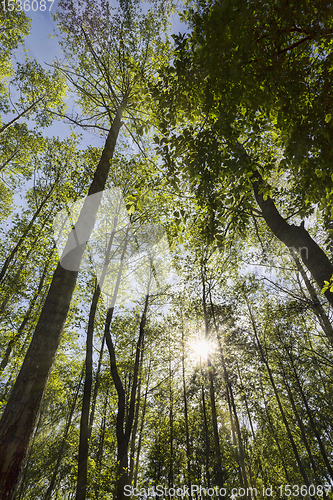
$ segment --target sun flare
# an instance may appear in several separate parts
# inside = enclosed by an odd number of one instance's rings
[[[209,342],[205,339],[201,339],[194,342],[193,341],[192,348],[195,358],[203,360],[207,360],[208,356],[210,352],[210,347]]]

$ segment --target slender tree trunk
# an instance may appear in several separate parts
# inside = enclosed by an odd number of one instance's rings
[[[221,359],[222,363],[224,380],[226,388],[227,398],[230,416],[232,431],[236,454],[236,458],[240,469],[240,481],[242,487],[244,485],[247,492],[248,487],[248,480],[245,465],[243,441],[242,439],[238,416],[233,394],[232,386],[229,377],[228,371],[226,365],[218,324],[216,320],[215,311],[210,288],[209,286],[209,293],[210,305],[213,318],[214,327],[218,342]],[[237,433],[239,453],[236,444],[235,429]]]
[[[281,446],[275,431],[274,428],[269,411],[267,403],[265,399],[264,389],[263,386],[261,376],[260,377],[260,383],[265,411],[266,412],[267,422],[271,431],[271,433],[276,444],[278,449],[282,465],[284,470],[287,483],[291,483],[291,481],[287,468],[283,451],[282,452]]]
[[[300,273],[308,291],[312,300],[311,306],[318,319],[321,326],[332,346],[333,344],[333,328],[331,323],[322,305],[318,296],[307,275],[302,265],[297,256],[292,249],[290,252],[299,272]]]
[[[222,462],[218,431],[217,418],[215,397],[214,386],[214,381],[213,368],[211,362],[210,356],[208,354],[207,363],[208,370],[209,388],[212,420],[214,440],[215,462],[215,473],[216,483],[221,489],[224,485],[224,476],[222,468]],[[206,298],[206,285],[205,281],[206,269],[202,270],[202,298],[203,308],[205,327],[205,336],[207,340],[209,336],[208,321]]]
[[[101,472],[102,467],[102,463],[104,444],[105,437],[106,423],[107,419],[106,418],[108,399],[109,391],[109,387],[108,386],[104,403],[103,414],[101,424],[99,441],[97,454],[96,457],[97,480],[97,488],[95,484],[95,496],[96,500],[99,498],[100,486],[99,480]]]
[[[286,350],[291,363],[291,364],[295,379],[297,385],[302,399],[306,410],[311,428],[317,440],[320,450],[322,456],[326,467],[332,481],[333,479],[333,472],[332,467],[327,454],[325,447],[318,430],[311,410],[306,397],[304,393],[303,388],[297,373],[292,354],[287,350]]]
[[[186,440],[186,446],[187,468],[187,482],[189,490],[189,500],[192,500],[191,489],[191,449],[190,444],[189,425],[188,412],[187,391],[186,387],[185,364],[185,346],[184,331],[184,327],[183,316],[182,318],[182,373],[183,389],[184,411],[185,424]]]
[[[92,384],[93,358],[93,337],[94,323],[98,300],[100,295],[100,287],[97,285],[94,292],[89,315],[86,345],[85,372],[84,392],[83,396],[80,426],[80,435],[78,461],[78,474],[77,481],[76,500],[85,500],[86,495],[87,477],[87,469],[89,446],[89,419],[90,403]]]
[[[14,338],[10,340],[8,344],[6,349],[5,354],[1,362],[0,369],[0,375],[6,367],[9,361],[10,356],[13,348],[21,336],[27,323],[31,317],[31,314],[34,308],[36,302],[42,290],[47,272],[50,261],[50,258],[53,253],[53,248],[45,265],[38,287],[35,293],[30,302],[28,310],[27,310],[23,319]]]
[[[169,352],[169,411],[169,442],[170,452],[169,456],[168,485],[169,489],[173,487],[173,471],[174,449],[174,428],[173,399],[172,373],[171,360],[171,349]]]
[[[255,449],[257,445],[256,433],[255,435],[255,433],[252,419],[251,414],[249,408],[246,392],[245,393],[244,387],[238,362],[237,363],[237,371],[240,384],[241,390],[243,394],[246,411],[250,426],[254,447]],[[259,470],[262,476],[264,486],[266,487],[267,483],[267,475],[264,470],[262,466],[262,464],[260,456],[258,454],[258,458]],[[256,482],[254,478],[254,486],[256,486]],[[253,450],[252,446],[251,447]]]
[[[86,495],[87,477],[87,470],[89,447],[89,438],[90,434],[89,421],[90,401],[91,397],[92,383],[93,359],[93,336],[95,319],[98,302],[109,265],[111,249],[118,222],[118,213],[114,218],[113,228],[109,239],[102,271],[101,276],[94,292],[89,315],[86,346],[86,358],[85,362],[86,372],[85,377],[84,392],[80,425],[80,436],[78,462],[78,474],[77,483],[76,500],[85,500]]]
[[[54,273],[53,279],[29,348],[0,422],[0,447],[2,451],[0,459],[0,496],[2,500],[12,500],[15,491],[28,449],[30,441],[59,343],[78,275],[78,271],[69,271],[59,263]],[[80,234],[83,228],[85,235],[90,235],[93,229],[98,207],[92,209],[89,196],[103,191],[108,175],[121,124],[121,118],[125,101],[119,109],[110,129],[101,158],[76,225],[76,234]],[[67,257],[79,268],[80,262],[86,246],[84,242],[71,251],[63,260],[63,265],[66,266]],[[72,237],[67,242],[71,246]]]
[[[136,440],[137,436],[137,432],[139,421],[139,416],[141,400],[141,390],[142,368],[143,364],[144,346],[142,346],[140,360],[140,375],[138,379],[137,398],[135,409],[135,413],[132,432],[131,437],[130,454],[130,458],[129,477],[130,483],[132,482],[134,469],[135,449]]]
[[[309,487],[310,486],[310,482],[300,457],[297,447],[293,438],[291,430],[283,408],[270,367],[259,338],[256,327],[253,314],[247,301],[247,305],[250,316],[254,334],[256,339],[257,344],[259,348],[261,358],[267,370],[268,374],[274,393],[281,415],[283,422],[287,432],[288,438],[292,447],[298,466],[304,480],[305,485]]]
[[[264,182],[260,173],[252,168],[252,174],[250,178],[255,198],[262,212],[262,214],[268,226],[276,237],[290,249],[294,249],[300,256],[305,266],[310,272],[317,283],[320,289],[323,289],[325,280],[329,282],[333,274],[333,265],[324,252],[305,229],[303,222],[299,227],[288,223],[280,214],[271,198],[263,193]],[[243,145],[237,141],[233,146],[234,153],[244,167],[248,168],[253,164]],[[325,295],[329,303],[333,308],[333,292],[326,290]]]
[[[55,483],[60,465],[65,447],[67,439],[68,434],[71,426],[72,420],[76,406],[79,393],[84,373],[84,369],[82,369],[81,376],[73,400],[68,418],[66,424],[63,437],[59,449],[57,459],[55,466],[50,483],[46,492],[44,496],[43,500],[50,500],[53,491],[55,486]]]
[[[293,411],[301,432],[302,440],[307,451],[312,468],[314,473],[317,475],[318,469],[317,465],[313,456],[309,442],[307,438],[307,435],[305,427],[297,409],[293,396],[291,389],[288,383],[282,366],[280,365],[283,375],[283,381],[287,391],[288,395]]]
[[[93,395],[90,415],[89,422],[89,439],[90,439],[92,431],[94,420],[96,406],[97,398],[100,382],[100,373],[102,362],[103,354],[105,343],[105,335],[103,335],[101,347],[99,357],[96,375]]]
[[[110,307],[108,310],[105,326],[105,337],[110,356],[111,374],[114,382],[118,397],[118,410],[116,424],[117,450],[117,466],[116,489],[116,496],[117,500],[126,500],[124,487],[129,484],[128,455],[128,446],[133,424],[140,359],[141,350],[143,345],[147,311],[149,299],[149,292],[152,276],[150,275],[143,313],[141,318],[139,330],[139,337],[137,343],[133,377],[129,408],[125,420],[126,406],[126,393],[118,372],[116,357],[112,338],[110,332],[110,326],[117,297],[122,273],[127,245],[129,241],[129,231],[130,227],[128,226],[126,233],[118,274]]]
[[[203,375],[201,364],[201,362],[200,361],[201,381],[201,393],[203,413],[204,420],[205,442],[205,450],[206,466],[206,470],[207,486],[209,489],[211,481],[210,474],[210,444],[209,437],[208,424],[206,408],[205,395]]]
[[[133,482],[135,488],[137,484],[137,483],[139,464],[140,455],[142,442],[143,432],[144,427],[145,417],[147,402],[148,393],[151,367],[151,358],[149,362],[149,363],[146,388],[144,399],[142,412],[140,429],[139,433],[139,437],[137,447],[135,465],[134,477],[134,481]]]
[[[11,262],[14,258],[16,254],[36,220],[52,194],[59,179],[58,177],[49,191],[34,214],[28,225],[19,239],[17,243],[10,253],[6,259],[0,272],[0,282],[2,281],[9,266]]]

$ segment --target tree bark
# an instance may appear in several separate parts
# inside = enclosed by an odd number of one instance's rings
[[[53,279],[29,348],[5,409],[0,422],[0,448],[2,452],[0,459],[0,496],[2,500],[12,500],[24,462],[49,377],[52,368],[78,275],[78,271],[70,271],[58,263]],[[98,207],[91,208],[89,201],[89,196],[103,191],[108,175],[121,124],[121,118],[125,104],[124,100],[116,115],[106,140],[105,146],[88,193],[88,197],[85,201],[76,226],[78,234],[81,228],[85,228],[85,234],[91,234],[97,213]],[[84,251],[86,247],[86,241],[75,248],[71,253],[78,268]],[[62,260],[65,265],[68,257]]]
[[[262,189],[264,186],[264,182],[258,170],[252,169],[252,174],[250,178],[254,194],[263,216],[268,226],[276,237],[290,249],[294,249],[300,256],[304,264],[311,274],[317,283],[320,289],[322,289],[326,280],[328,283],[333,275],[333,265],[324,252],[305,229],[303,224],[297,226],[290,224],[281,216],[272,199],[268,196],[264,196]],[[243,166],[249,167],[252,162],[243,145],[237,141],[233,146],[234,152],[238,157]],[[328,289],[325,293],[326,298],[333,308],[333,293]]]
[[[324,287],[325,281],[329,282],[333,274],[333,266],[324,252],[305,229],[303,224],[297,226],[290,224],[281,216],[269,195],[265,201],[260,189],[263,185],[262,177],[257,171],[253,176],[252,184],[256,200],[261,209],[264,219],[274,235],[288,247],[294,249],[300,256],[305,266],[310,272],[321,290]],[[329,303],[333,308],[333,294],[329,289],[324,293]]]
[[[209,488],[211,484],[210,471],[210,446],[208,426],[207,413],[206,409],[205,394],[203,375],[201,364],[201,362],[200,361],[201,381],[201,393],[203,413],[204,422],[205,440],[205,447],[206,471],[207,487]]]
[[[218,342],[223,370],[223,376],[226,388],[227,399],[234,443],[236,454],[236,458],[239,465],[240,473],[240,480],[241,486],[245,485],[245,490],[248,491],[248,480],[245,466],[243,442],[239,422],[237,411],[234,399],[233,391],[228,372],[219,331],[219,326],[216,320],[215,311],[210,286],[209,289],[209,295],[211,311],[213,319],[214,327]],[[239,453],[236,445],[235,430],[237,434]]]

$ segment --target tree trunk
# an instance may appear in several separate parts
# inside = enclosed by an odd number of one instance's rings
[[[324,252],[305,229],[303,224],[296,226],[288,223],[279,213],[274,203],[270,197],[265,200],[259,189],[264,185],[260,174],[256,172],[252,184],[256,200],[261,209],[264,219],[274,235],[288,247],[294,249],[300,256],[305,266],[310,272],[321,290],[324,286],[326,280],[329,282],[333,274],[333,266]],[[324,293],[331,306],[333,307],[333,293],[329,289]]]
[[[304,393],[301,382],[298,376],[294,362],[293,357],[288,349],[287,351],[288,356],[290,360],[295,379],[297,385],[302,399],[308,416],[310,425],[313,432],[317,440],[320,450],[322,456],[326,467],[332,482],[333,478],[333,472],[332,467],[330,462],[323,442],[319,433],[313,416],[305,394]]]
[[[46,204],[54,190],[55,187],[60,177],[58,177],[49,191],[34,214],[28,225],[19,239],[17,243],[10,253],[6,259],[0,272],[0,282],[2,281],[9,266],[9,265],[14,258],[18,250],[22,244],[25,238],[29,232],[35,221],[39,215],[41,211]]]
[[[223,376],[225,383],[232,431],[236,454],[236,458],[238,462],[240,470],[240,480],[241,486],[245,486],[246,492],[248,488],[248,480],[245,466],[243,442],[241,434],[238,416],[233,394],[232,386],[229,377],[228,371],[226,365],[222,344],[220,336],[218,322],[217,324],[210,286],[209,291],[210,304],[213,320],[215,332],[217,337],[223,370]],[[237,433],[239,453],[236,446],[235,429]]]
[[[286,388],[291,405],[298,424],[301,432],[302,440],[307,451],[312,468],[316,477],[318,472],[318,468],[313,455],[311,449],[307,436],[306,430],[300,415],[297,409],[293,396],[291,389],[288,383],[282,366],[280,365],[283,375],[283,381]]]
[[[0,448],[2,452],[0,459],[0,496],[2,500],[12,500],[24,462],[50,373],[52,368],[78,275],[78,271],[70,271],[58,264],[53,279],[29,348],[0,422]],[[90,235],[93,229],[98,207],[91,208],[89,196],[103,191],[108,176],[109,170],[121,124],[121,118],[125,102],[119,108],[108,135],[103,152],[88,193],[88,197],[85,201],[76,225],[77,235],[84,228],[84,235]],[[86,241],[74,249],[71,253],[78,268],[84,251],[86,247]],[[63,264],[67,261],[65,256]]]
[[[134,481],[133,482],[135,488],[137,484],[139,462],[142,440],[143,432],[145,417],[147,402],[148,393],[150,376],[151,368],[151,360],[150,358],[149,364],[148,371],[146,388],[145,393],[143,405],[141,420],[139,435],[139,438],[137,446],[135,465],[134,477]]]
[[[100,373],[102,362],[103,354],[105,343],[105,335],[103,335],[101,347],[99,357],[96,375],[93,395],[91,409],[89,421],[89,439],[90,439],[92,431],[94,420],[97,398],[100,382]]]
[[[56,479],[66,443],[67,438],[70,428],[75,409],[80,389],[84,373],[84,369],[82,369],[80,380],[74,397],[70,411],[65,428],[64,434],[61,443],[58,453],[58,455],[55,467],[52,476],[49,486],[44,496],[43,500],[50,500],[52,493],[54,489]]]
[[[101,424],[99,440],[97,455],[96,454],[97,485],[94,486],[96,500],[98,499],[100,490],[100,486],[99,479],[101,471],[103,454],[104,444],[106,425],[106,420],[107,422],[106,416],[108,401],[109,389],[108,385],[107,391],[104,402],[103,414]],[[103,337],[103,341],[104,339],[106,337]]]
[[[144,335],[149,298],[149,292],[152,275],[148,284],[144,308],[140,323],[139,332],[139,337],[137,343],[133,377],[129,408],[125,420],[126,395],[124,387],[119,375],[113,342],[110,331],[110,326],[117,297],[123,268],[126,250],[129,240],[129,233],[130,227],[128,224],[117,278],[110,308],[108,309],[105,327],[105,337],[110,357],[111,373],[118,397],[118,410],[116,424],[117,454],[116,500],[126,500],[124,489],[125,485],[129,485],[128,452],[129,441],[133,425],[136,395],[140,360],[140,355],[144,339]]]
[[[323,330],[332,346],[333,346],[333,328],[331,323],[323,307],[317,294],[301,264],[298,258],[295,254],[295,252],[291,250],[290,252],[299,272],[300,273],[308,291],[312,300],[311,305],[312,309],[316,315]]]
[[[210,357],[208,354],[207,363],[209,383],[209,388],[211,408],[211,413],[213,429],[214,440],[215,462],[215,476],[217,487],[218,485],[221,489],[224,485],[224,476],[222,468],[222,463],[219,439],[217,420],[216,405],[215,399],[213,367],[212,366]],[[209,336],[208,323],[207,307],[206,300],[206,289],[205,276],[206,272],[205,268],[202,272],[202,298],[203,308],[205,327],[205,336],[207,340]]]
[[[261,359],[266,367],[268,374],[281,415],[285,428],[287,432],[288,438],[291,445],[300,471],[304,480],[305,485],[309,487],[310,486],[310,482],[302,462],[296,445],[287,419],[280,399],[268,361],[264,353],[263,348],[260,342],[252,312],[249,305],[247,301],[246,301],[251,320],[252,325],[257,344],[259,348]]]
[[[203,375],[201,364],[201,362],[200,361],[201,381],[201,393],[203,413],[204,422],[205,440],[205,448],[206,468],[206,472],[207,486],[209,489],[210,485],[210,444],[209,437],[208,424],[206,408],[205,395]]]
[[[35,304],[42,290],[50,260],[50,258],[53,253],[53,248],[48,258],[46,263],[37,289],[35,293],[30,302],[29,307],[25,314],[20,326],[19,327],[16,335],[9,342],[6,349],[5,354],[1,362],[0,369],[0,375],[6,367],[9,361],[10,356],[13,348],[21,336],[23,332],[25,327],[31,316],[31,312],[33,311]]]
[[[250,178],[256,200],[262,212],[262,214],[268,226],[276,237],[290,249],[294,249],[300,256],[305,266],[310,272],[317,283],[320,289],[323,289],[325,281],[329,282],[333,274],[333,265],[324,252],[305,229],[303,224],[296,226],[287,222],[279,213],[272,199],[268,195],[264,200],[264,195],[262,191],[264,184],[262,177],[258,171],[252,169],[253,172]],[[237,141],[233,148],[234,152],[245,167],[251,165],[251,159],[247,153],[243,145]],[[333,293],[329,289],[324,293],[331,306],[333,307]]]
[[[186,448],[187,470],[187,482],[189,490],[189,500],[192,500],[191,489],[191,451],[190,444],[189,425],[188,412],[187,391],[186,387],[185,366],[185,348],[184,329],[183,316],[182,319],[182,373],[183,389],[184,411],[185,424],[186,440]]]
[[[141,385],[142,373],[143,359],[144,349],[142,345],[140,360],[140,375],[138,381],[137,395],[137,399],[135,407],[135,413],[132,432],[131,437],[130,454],[130,458],[129,477],[130,483],[132,482],[134,469],[135,449],[136,440],[137,436],[137,432],[139,421],[139,416],[141,400]]]
[[[168,485],[169,489],[173,487],[173,472],[174,450],[174,423],[173,404],[174,406],[173,397],[172,375],[171,358],[171,350],[169,350],[169,430],[169,446],[170,446],[168,474]]]
[[[270,416],[268,407],[265,398],[261,375],[260,378],[260,384],[263,398],[264,406],[266,414],[268,424],[272,434],[274,440],[277,446],[282,464],[284,470],[287,483],[291,483],[292,482],[289,475],[286,464],[285,459],[285,457],[280,444],[278,438],[274,429],[273,423]]]
[[[118,216],[115,214],[112,232],[108,242],[103,268],[99,282],[96,287],[93,297],[90,310],[88,323],[86,347],[86,358],[85,362],[86,372],[85,377],[84,392],[80,425],[80,436],[78,462],[78,474],[77,483],[76,500],[85,500],[86,495],[87,477],[87,468],[89,448],[89,441],[90,433],[89,420],[90,404],[92,385],[93,357],[93,336],[95,319],[98,302],[109,264],[111,248],[117,228]]]

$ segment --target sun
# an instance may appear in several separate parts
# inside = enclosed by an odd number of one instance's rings
[[[205,339],[200,339],[192,343],[192,350],[195,357],[199,360],[207,360],[210,353],[210,346],[209,342]]]

